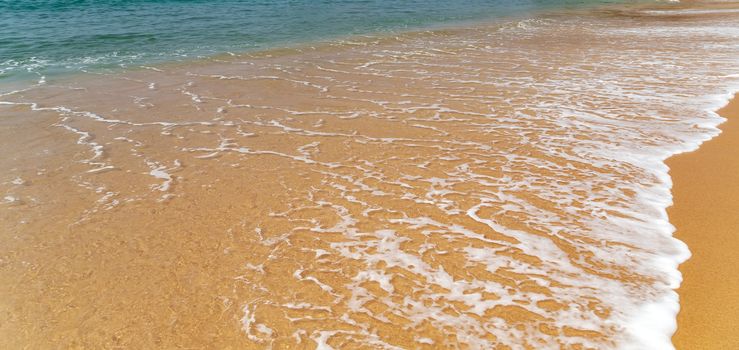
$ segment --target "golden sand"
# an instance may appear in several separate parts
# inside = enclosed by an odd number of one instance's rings
[[[723,133],[718,137],[702,145],[698,151],[673,157],[668,162],[674,183],[674,205],[669,210],[671,221],[677,228],[676,236],[688,244],[692,253],[692,258],[680,266],[684,279],[679,291],[681,308],[678,318],[678,329],[673,339],[676,349],[694,350],[707,349],[739,349],[739,224],[739,99],[735,98],[729,105],[718,112],[728,120],[721,127]]]
[[[341,348],[456,348],[595,349],[615,347],[640,335],[630,327],[643,306],[669,300],[676,263],[685,251],[671,236],[658,201],[669,199],[660,151],[712,132],[694,123],[715,121],[700,108],[691,92],[720,88],[734,57],[736,37],[710,31],[727,27],[721,16],[666,16],[630,11],[562,14],[464,28],[366,38],[286,50],[211,58],[202,61],[59,79],[2,97],[0,108],[0,194],[0,349],[98,348]],[[706,42],[714,45],[710,57],[705,50]]]

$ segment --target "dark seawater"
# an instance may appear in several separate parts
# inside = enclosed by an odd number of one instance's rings
[[[0,5],[0,81],[37,80],[72,71],[112,68],[201,57],[231,51],[248,51],[357,34],[423,28],[427,26],[516,15],[525,15],[533,11],[598,4],[612,1],[541,0],[537,1],[509,0],[471,0],[467,1],[421,0],[400,1],[386,0],[241,0],[207,1],[203,0],[75,1],[31,0],[11,1],[1,0]]]

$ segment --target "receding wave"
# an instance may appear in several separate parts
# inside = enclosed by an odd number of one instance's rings
[[[1,95],[1,114],[24,120],[26,133],[5,133],[3,146],[17,155],[3,161],[4,227],[38,250],[14,250],[14,259],[2,259],[3,267],[22,278],[30,268],[38,279],[56,282],[37,299],[51,308],[23,308],[24,318],[6,325],[20,329],[19,344],[34,337],[54,339],[65,331],[34,321],[51,318],[58,324],[74,323],[78,313],[54,311],[69,306],[94,319],[112,345],[242,344],[247,347],[544,349],[565,348],[669,349],[678,305],[675,289],[681,278],[676,266],[690,256],[687,247],[675,238],[664,208],[672,202],[665,158],[692,149],[719,133],[720,118],[713,112],[739,84],[739,28],[736,16],[691,16],[668,22],[646,18],[636,15],[615,17],[594,13],[559,14],[464,28],[363,37],[280,51],[226,55],[195,62],[143,67],[117,74],[96,73],[42,83]],[[15,295],[35,295],[32,282],[4,287]],[[97,295],[81,304],[69,295]],[[119,335],[154,334],[134,341]]]

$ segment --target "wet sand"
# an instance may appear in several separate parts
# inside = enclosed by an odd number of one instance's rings
[[[55,80],[2,96],[0,131],[0,198],[0,349],[36,348],[338,348],[601,349],[622,347],[668,349],[676,307],[677,264],[688,256],[683,244],[674,239],[664,211],[671,199],[665,157],[716,134],[717,120],[703,94],[724,90],[739,51],[731,13],[702,15],[632,10],[557,14],[470,27],[348,40],[310,47],[210,58],[206,60]]]
[[[668,161],[674,183],[674,206],[669,209],[670,220],[677,228],[676,237],[687,243],[693,256],[679,267],[685,279],[679,290],[681,308],[678,318],[678,329],[673,339],[676,349],[739,349],[739,343],[739,275],[736,270],[739,266],[739,169],[739,101],[735,95],[735,99],[718,113],[729,120],[721,126],[722,135],[706,143],[696,152],[678,155]]]

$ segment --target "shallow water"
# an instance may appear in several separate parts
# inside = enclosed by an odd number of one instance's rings
[[[7,347],[74,347],[416,348],[527,349],[584,348],[669,349],[677,308],[678,263],[690,256],[686,246],[674,239],[664,210],[671,202],[665,157],[694,148],[716,134],[721,119],[713,111],[739,83],[739,17],[735,11],[671,12],[662,8],[618,7],[584,11],[567,11],[464,27],[343,39],[309,47],[215,56],[199,61],[166,64],[115,73],[96,72],[60,78],[0,96],[1,143],[8,156],[0,160],[2,205],[0,311],[8,318],[0,326],[0,343]]]
[[[227,51],[242,52],[370,32],[384,32],[464,21],[519,15],[553,8],[582,7],[588,5],[579,1],[475,0],[462,3],[436,0],[391,1],[385,0],[343,0],[323,1],[301,0],[282,1],[232,0],[214,2],[201,0],[77,1],[34,0],[30,1],[0,1],[0,80],[37,80],[79,71],[111,69],[178,60],[189,60]],[[589,5],[614,1],[597,0]]]

